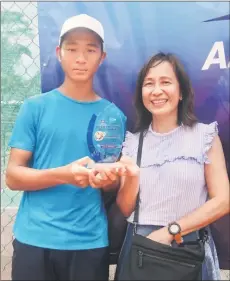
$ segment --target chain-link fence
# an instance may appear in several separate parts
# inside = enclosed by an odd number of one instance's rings
[[[20,200],[21,194],[17,192],[10,191],[5,185],[5,171],[8,159],[9,152],[8,143],[16,116],[20,106],[26,97],[40,93],[40,67],[39,52],[38,29],[38,23],[37,2],[1,2],[1,168],[1,258],[1,280],[10,280],[12,249],[12,227]],[[222,279],[229,280],[229,271],[222,272]],[[111,276],[113,276],[114,267],[111,271]]]
[[[37,2],[1,2],[1,276],[1,280],[9,280],[11,268],[12,245],[12,226],[14,221],[21,195],[19,192],[13,192],[6,188],[5,183],[5,171],[8,159],[9,152],[8,143],[9,139],[15,119],[21,104],[26,97],[40,93],[40,77],[39,52],[38,31]]]

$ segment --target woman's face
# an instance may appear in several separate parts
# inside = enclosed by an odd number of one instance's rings
[[[163,62],[159,64],[150,68],[144,80],[142,88],[142,96],[144,105],[147,110],[151,112],[153,116],[157,117],[158,116],[177,115],[178,107],[179,100],[181,99],[180,93],[180,89],[178,81],[173,69],[172,65],[168,62]]]

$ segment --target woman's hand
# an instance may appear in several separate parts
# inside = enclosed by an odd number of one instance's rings
[[[120,176],[124,175],[126,171],[124,165],[118,162],[114,163],[109,163],[95,164],[91,171],[90,170],[89,179],[90,185],[94,188],[99,188],[110,187],[117,184]]]
[[[124,172],[123,176],[129,176],[134,177],[139,176],[140,172],[140,169],[139,168],[133,159],[127,156],[122,156],[119,162],[117,163],[121,163],[125,169],[125,174]]]
[[[90,172],[89,176],[89,180],[90,184],[93,188],[99,188],[110,187],[118,183],[120,177],[124,176],[131,177],[138,177],[140,172],[139,168],[136,164],[130,157],[122,156],[120,160],[120,161],[113,163],[103,163],[95,164]]]
[[[161,244],[171,245],[172,241],[174,240],[173,237],[168,231],[167,227],[164,227],[158,230],[154,231],[147,236],[147,238],[148,238],[156,242],[163,243]]]

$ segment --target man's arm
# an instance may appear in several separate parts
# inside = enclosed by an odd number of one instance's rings
[[[89,171],[84,166],[91,160],[87,157],[83,158],[76,161],[68,165],[61,167],[50,169],[39,170],[30,168],[29,169],[28,164],[32,156],[32,152],[14,148],[12,148],[11,151],[7,169],[6,172],[6,183],[8,187],[12,190],[34,191],[49,188],[56,185],[61,184],[72,184],[81,187],[85,187],[89,185],[88,176]]]

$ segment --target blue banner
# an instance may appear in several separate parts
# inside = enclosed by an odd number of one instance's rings
[[[219,124],[219,131],[229,171],[229,72],[229,2],[224,2],[38,2],[38,10],[41,66],[42,92],[46,92],[60,85],[63,80],[63,73],[58,61],[55,56],[55,49],[58,43],[59,35],[61,27],[66,18],[82,13],[89,14],[102,22],[105,30],[105,42],[107,58],[100,68],[95,78],[95,88],[99,94],[118,105],[128,117],[128,129],[132,129],[135,121],[133,109],[130,105],[133,97],[137,74],[144,62],[155,53],[159,51],[176,53],[183,62],[192,80],[193,87],[195,91],[195,102],[196,114],[201,122],[208,123],[217,120]]]

